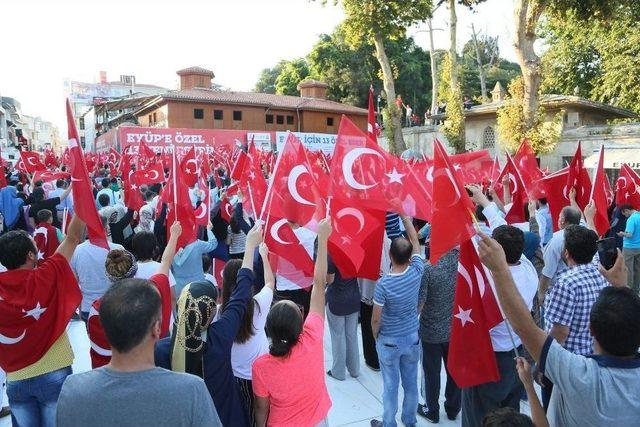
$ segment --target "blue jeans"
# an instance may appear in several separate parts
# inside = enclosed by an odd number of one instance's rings
[[[56,420],[56,410],[58,398],[63,384],[65,380],[72,372],[71,366],[24,380],[12,381],[7,381],[7,393],[11,407],[12,423],[13,427],[54,427]]]
[[[379,334],[376,345],[383,381],[383,427],[393,427],[397,425],[395,417],[398,409],[398,387],[401,379],[404,392],[401,420],[407,426],[417,425],[416,412],[419,399],[418,390],[418,367],[420,356],[420,344],[417,332],[408,336],[398,337],[387,337]]]

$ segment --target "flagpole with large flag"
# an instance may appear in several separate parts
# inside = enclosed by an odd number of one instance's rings
[[[78,133],[72,113],[71,104],[67,98],[66,105],[68,132],[68,139],[70,158],[70,166],[72,185],[72,191],[74,203],[74,212],[86,224],[88,231],[88,236],[91,243],[109,250],[109,246],[107,240],[105,231],[96,208],[83,152],[79,142]]]

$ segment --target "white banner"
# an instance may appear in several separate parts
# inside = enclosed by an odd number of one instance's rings
[[[298,137],[306,148],[312,151],[318,151],[322,150],[325,154],[332,154],[334,150],[337,138],[337,135],[332,134],[314,133],[309,133],[291,132],[297,137]],[[287,139],[288,132],[276,132],[276,144],[278,152],[281,152]]]

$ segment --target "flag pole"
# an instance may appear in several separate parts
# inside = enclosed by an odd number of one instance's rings
[[[247,187],[253,211],[254,211],[254,216],[258,215],[257,214],[256,210],[256,206],[254,202],[253,194],[252,193],[251,187],[248,183],[247,186]]]
[[[175,219],[176,223],[178,221],[177,214],[177,193],[176,160],[176,148],[174,144],[173,147],[172,165],[173,185],[173,193],[174,211]]]

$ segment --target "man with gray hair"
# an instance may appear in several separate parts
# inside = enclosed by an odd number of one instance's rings
[[[582,215],[580,210],[573,206],[568,206],[563,208],[559,216],[558,223],[559,230],[554,233],[551,239],[545,248],[543,255],[544,261],[544,267],[540,276],[539,282],[538,295],[540,305],[542,305],[549,287],[554,284],[559,273],[567,269],[567,266],[563,260],[562,255],[564,247],[564,240],[565,228],[571,225],[581,225]]]

